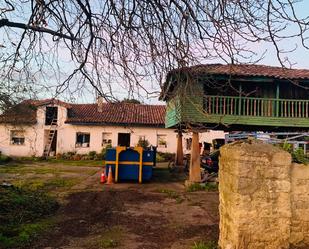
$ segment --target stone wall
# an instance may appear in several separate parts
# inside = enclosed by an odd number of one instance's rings
[[[292,166],[290,154],[274,146],[257,142],[242,142],[228,145],[221,148],[219,180],[220,204],[220,233],[219,244],[222,249],[270,249],[289,248],[291,243],[295,245],[307,243],[308,236],[309,206],[309,171],[309,167],[303,166]],[[303,174],[302,171],[306,171],[308,175]]]
[[[295,245],[303,246],[305,245],[309,245],[309,166],[307,165],[292,164],[291,179],[291,189],[292,187],[291,195],[292,213],[290,242]]]

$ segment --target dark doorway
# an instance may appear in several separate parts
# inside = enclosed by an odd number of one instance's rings
[[[45,124],[46,125],[51,125],[53,121],[55,122],[57,121],[58,113],[58,107],[46,107]]]
[[[57,145],[57,131],[55,131],[51,145],[51,147],[50,152],[54,152],[54,155],[56,155]]]
[[[118,133],[118,146],[123,146],[130,147],[130,133]]]

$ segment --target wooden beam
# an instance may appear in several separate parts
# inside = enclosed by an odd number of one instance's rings
[[[200,156],[199,137],[199,133],[195,131],[193,131],[192,138],[191,153],[191,157],[189,173],[189,182],[192,183],[196,183],[201,182],[201,178],[200,161]]]
[[[183,146],[182,141],[183,135],[182,137],[182,132],[183,131],[179,130],[177,136],[177,143],[176,160],[176,165],[178,166],[182,166],[183,164]]]

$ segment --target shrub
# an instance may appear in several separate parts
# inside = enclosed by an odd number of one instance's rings
[[[165,162],[166,161],[164,157],[162,157],[162,155],[158,153],[157,152],[156,158],[156,162]]]
[[[3,164],[8,162],[11,161],[11,158],[5,155],[1,154],[0,155],[0,164]]]
[[[292,158],[292,161],[296,163],[308,164],[309,163],[309,159],[305,154],[303,148],[299,148],[295,150],[293,150],[293,148],[292,144],[286,143],[282,144],[280,144],[279,147],[280,147],[291,154]]]
[[[143,148],[143,149],[147,149],[150,145],[149,141],[145,139],[140,138],[137,144],[137,146],[139,146]]]
[[[309,162],[309,158],[304,154],[304,150],[301,148],[299,148],[297,149],[291,153],[293,162],[305,164],[308,164]]]
[[[161,162],[165,162],[175,160],[175,153],[171,153],[165,152],[166,153],[161,152],[157,152],[157,159],[159,158],[161,161],[163,157],[163,161]]]
[[[97,153],[95,152],[97,151],[90,151],[88,154],[88,156],[90,160],[94,160],[95,157]]]
[[[110,145],[105,146],[107,147],[102,148],[101,153],[101,159],[104,160],[106,159],[106,153],[108,149],[112,148],[112,146]]]

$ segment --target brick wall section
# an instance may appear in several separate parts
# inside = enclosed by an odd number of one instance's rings
[[[291,232],[290,243],[301,246],[309,245],[309,166],[307,165],[292,164],[291,179],[291,186],[292,190],[291,195],[292,213],[291,228]]]
[[[279,149],[271,145],[256,143],[241,142],[228,145],[221,148],[220,169],[219,176],[220,208],[220,233],[219,244],[222,249],[268,249],[289,248],[291,213],[291,208],[290,193],[291,189],[290,178],[290,166],[291,158],[290,154]]]

